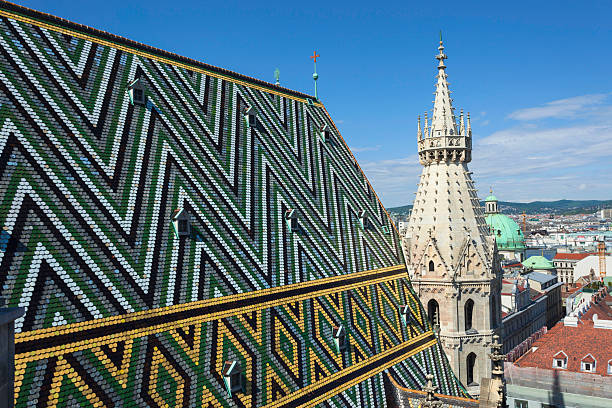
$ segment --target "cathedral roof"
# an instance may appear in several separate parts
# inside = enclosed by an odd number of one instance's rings
[[[496,239],[497,248],[500,250],[508,250],[512,251],[523,250],[525,249],[525,238],[517,223],[509,217],[503,214],[497,213],[494,213],[486,215],[485,220]]]
[[[0,70],[3,84],[0,117],[0,155],[11,160],[0,168],[1,261],[0,294],[10,306],[23,306],[26,313],[15,321],[15,354],[16,408],[23,408],[36,397],[38,406],[83,401],[130,406],[141,392],[140,405],[194,406],[197,398],[203,405],[286,406],[318,405],[326,399],[334,406],[367,405],[384,400],[383,370],[393,369],[403,387],[421,388],[426,374],[432,373],[443,394],[464,395],[446,359],[407,277],[397,231],[323,105],[306,95],[0,0]],[[234,387],[223,382],[223,365],[258,386],[233,396]],[[333,326],[350,327],[350,347],[334,352]],[[170,220],[181,215],[188,219],[189,235],[177,235]],[[408,326],[397,317],[397,305],[408,304]],[[170,385],[177,389],[167,397],[153,397]],[[320,134],[326,125],[329,137]]]

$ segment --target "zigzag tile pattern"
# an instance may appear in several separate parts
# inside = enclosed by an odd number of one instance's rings
[[[385,392],[380,372],[345,370],[401,345],[431,331],[405,273],[376,281],[382,270],[404,263],[397,233],[323,106],[275,88],[225,79],[215,72],[168,62],[103,38],[68,27],[39,13],[0,2],[0,294],[10,306],[25,306],[26,314],[16,322],[16,406],[252,407],[275,403],[335,373],[353,385],[332,389],[322,407],[381,406]],[[403,386],[419,388],[428,372],[434,374],[443,394],[464,395],[435,340],[389,369]],[[220,368],[226,359],[240,360],[247,382],[246,391],[231,398],[224,389]],[[249,307],[226,317],[196,304],[240,298]],[[333,349],[331,326],[345,324],[350,338],[350,350],[340,355]],[[179,207],[191,216],[191,234],[177,238],[170,219]],[[293,287],[301,297],[270,305],[255,296],[270,290],[287,293]],[[128,85],[137,77],[145,87],[148,102],[143,106],[130,104]],[[290,232],[283,215],[294,208],[300,228]],[[247,126],[243,113],[248,106],[256,109],[258,126]],[[408,325],[403,325],[397,308],[407,303],[413,312]],[[354,275],[372,269],[371,278],[353,285]],[[340,276],[315,294],[312,283]],[[319,129],[328,124],[332,138],[322,138]],[[368,216],[364,227],[359,220],[361,210]],[[163,325],[169,309],[177,313]]]

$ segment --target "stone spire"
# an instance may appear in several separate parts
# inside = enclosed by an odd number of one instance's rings
[[[402,241],[408,271],[415,289],[425,306],[432,322],[439,320],[439,337],[455,373],[462,382],[469,384],[491,376],[491,365],[487,359],[483,344],[488,344],[499,324],[500,305],[501,269],[498,264],[494,237],[490,233],[468,165],[471,159],[471,132],[469,114],[465,117],[461,114],[458,124],[454,116],[447,79],[444,46],[440,40],[437,70],[437,79],[433,115],[425,118],[424,127],[417,126],[417,141],[419,160],[423,167],[408,226]]]
[[[435,58],[439,61],[435,97],[431,127],[432,135],[445,134],[457,134],[457,127],[453,111],[451,93],[447,79],[448,76],[445,71],[446,67],[443,61],[448,58],[444,51],[443,40],[441,39],[438,47],[439,53]]]
[[[457,124],[452,103],[451,93],[447,79],[445,60],[447,56],[444,52],[443,40],[440,38],[439,51],[435,58],[439,61],[434,103],[431,125],[426,121],[423,133],[426,141],[419,137],[418,150],[421,164],[443,161],[460,161],[469,162],[471,158],[471,126],[468,112],[467,129],[464,122],[463,111],[461,111],[460,124]]]

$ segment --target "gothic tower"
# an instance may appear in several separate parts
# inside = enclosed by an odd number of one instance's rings
[[[430,121],[426,113],[423,127],[419,118],[417,139],[419,160],[423,168],[408,228],[403,239],[407,265],[413,285],[434,324],[439,326],[439,336],[456,375],[472,394],[477,394],[481,378],[491,376],[491,364],[487,356],[493,336],[501,324],[500,304],[501,272],[494,237],[490,235],[467,164],[471,161],[472,134],[469,113],[465,121],[462,111],[458,123],[454,114],[446,72],[444,48],[441,40],[437,57],[439,61],[433,114]]]

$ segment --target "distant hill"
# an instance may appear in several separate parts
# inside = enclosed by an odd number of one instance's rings
[[[612,200],[559,200],[557,201],[536,201],[528,203],[520,203],[499,201],[499,205],[502,212],[508,214],[516,214],[524,212],[528,214],[545,213],[549,213],[563,215],[586,213],[584,214],[593,213],[602,208],[612,208]],[[410,209],[412,209],[412,205],[404,205],[406,206],[395,207],[386,209],[392,214],[399,215],[407,215]],[[484,205],[484,201],[481,201],[481,205]]]

